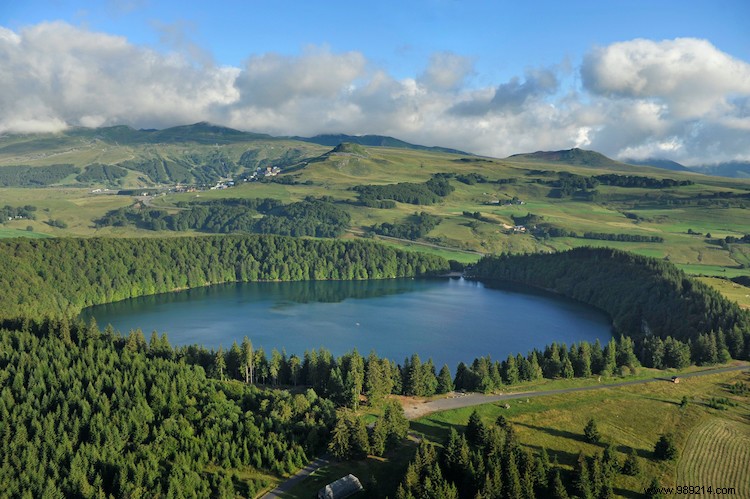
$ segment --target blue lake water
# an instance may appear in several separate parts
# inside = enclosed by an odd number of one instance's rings
[[[172,345],[201,344],[209,348],[230,347],[233,341],[240,343],[246,334],[256,348],[262,346],[268,354],[273,348],[300,355],[306,350],[324,346],[338,356],[356,347],[364,356],[374,349],[379,355],[401,363],[406,356],[417,352],[423,361],[431,357],[438,367],[447,362],[452,372],[460,361],[470,363],[476,357],[488,354],[499,361],[511,353],[524,353],[555,341],[569,344],[582,340],[607,342],[611,333],[611,323],[606,315],[597,310],[551,294],[510,286],[490,286],[479,282],[445,278],[360,281],[336,281],[228,284],[133,299],[89,308],[82,313],[84,318],[95,317],[100,326],[111,324],[125,335],[132,329],[141,328],[148,338],[152,331],[166,332]]]

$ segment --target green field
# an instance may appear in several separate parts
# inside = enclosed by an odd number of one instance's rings
[[[750,480],[748,480],[747,471],[750,467],[750,429],[747,424],[714,416],[693,429],[687,440],[684,451],[678,462],[675,484],[700,484],[717,488],[735,488],[734,494],[738,497],[750,497]],[[703,497],[708,494],[687,494],[687,497]]]

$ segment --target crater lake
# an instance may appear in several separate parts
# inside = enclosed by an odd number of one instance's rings
[[[139,327],[148,340],[152,332],[166,333],[172,346],[198,344],[209,348],[228,347],[248,336],[256,349],[262,346],[268,355],[273,348],[302,356],[303,351],[324,347],[337,356],[356,348],[364,356],[374,349],[378,355],[402,363],[405,357],[417,352],[423,361],[432,358],[437,368],[447,363],[453,373],[459,362],[471,363],[476,357],[490,355],[495,360],[503,360],[510,354],[523,353],[555,342],[569,344],[584,340],[592,343],[598,338],[604,345],[611,337],[611,322],[604,313],[588,306],[546,292],[510,285],[444,278],[353,281],[254,282],[219,285],[137,298],[91,307],[81,313],[85,321],[93,317],[101,327],[110,324],[124,335]]]

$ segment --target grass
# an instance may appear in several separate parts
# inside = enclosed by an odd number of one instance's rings
[[[16,228],[12,228],[0,227],[0,239],[5,238],[25,237],[32,238],[42,238],[49,237],[49,235],[34,231],[28,231],[24,229]],[[32,226],[34,225],[28,224],[26,224]]]
[[[747,447],[734,444],[732,438],[725,437],[726,447],[716,448],[704,446],[691,439],[694,431],[715,420],[721,421],[721,428],[727,428],[748,438],[747,416],[750,405],[746,397],[732,396],[726,389],[727,385],[740,380],[749,381],[748,373],[730,372],[685,379],[679,384],[664,382],[550,396],[509,401],[510,408],[505,410],[503,402],[436,413],[412,422],[412,429],[441,444],[452,427],[462,432],[471,413],[476,409],[484,422],[491,425],[501,413],[512,422],[522,445],[534,451],[546,448],[552,459],[556,457],[565,470],[571,471],[580,450],[589,455],[603,450],[603,444],[590,444],[583,437],[583,429],[589,418],[593,417],[605,442],[613,442],[621,462],[632,447],[641,459],[643,473],[637,477],[617,476],[615,483],[615,494],[628,497],[642,493],[653,476],[658,476],[665,487],[684,482],[675,478],[679,466],[698,468],[701,462],[707,473],[720,474],[724,479],[714,481],[716,485],[739,487],[745,478]],[[660,435],[668,432],[674,433],[682,458],[679,463],[655,461],[651,459],[654,445]],[[720,412],[704,404],[710,397],[727,397],[736,401],[737,406]],[[729,453],[718,462],[713,458],[723,448]],[[685,395],[690,401],[687,407],[681,409],[680,402]]]
[[[750,482],[746,473],[750,468],[750,427],[745,423],[713,416],[694,428],[688,438],[683,452],[678,462],[676,483],[717,487],[735,487],[735,497],[750,497]],[[700,497],[699,493],[688,497]]]
[[[405,473],[408,465],[416,452],[416,442],[409,440],[402,445],[390,451],[382,458],[370,456],[367,459],[338,462],[322,467],[281,497],[290,498],[309,498],[316,497],[318,490],[327,484],[351,473],[358,477],[363,486],[367,490],[371,497],[394,497],[397,487]]]

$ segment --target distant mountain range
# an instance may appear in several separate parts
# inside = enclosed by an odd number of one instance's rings
[[[343,143],[351,143],[364,146],[377,147],[385,147],[411,149],[466,155],[472,154],[460,150],[435,146],[427,146],[412,144],[389,136],[373,135],[367,135],[357,136],[342,134],[323,134],[312,137],[290,137],[291,139],[333,147]]]
[[[99,141],[118,146],[134,146],[149,147],[153,144],[193,143],[205,146],[250,143],[257,143],[258,152],[249,151],[243,158],[244,166],[262,165],[285,166],[314,158],[313,151],[304,150],[315,145],[334,148],[342,144],[354,144],[365,147],[385,147],[474,156],[470,153],[451,148],[413,144],[393,137],[377,135],[322,134],[311,137],[292,136],[286,137],[242,131],[205,122],[160,129],[135,129],[128,126],[115,126],[99,128],[78,127],[69,129],[61,134],[15,135],[0,136],[0,158],[22,156],[46,151],[57,152],[64,148],[77,148],[82,143]],[[750,162],[731,162],[699,167],[687,167],[671,160],[660,158],[617,161],[595,151],[573,148],[573,149],[516,154],[505,158],[509,160],[537,163],[557,163],[573,166],[625,171],[644,166],[679,172],[689,172],[736,178],[750,178]],[[286,140],[284,153],[273,150],[272,144]],[[176,176],[169,173],[161,177],[171,178]],[[299,142],[310,144],[307,148]],[[299,145],[289,144],[295,140]]]
[[[651,158],[643,160],[625,159],[623,162],[634,165],[643,166],[649,166],[666,170],[686,172],[692,172],[696,171],[671,160]]]
[[[707,175],[718,176],[733,178],[750,178],[750,162],[739,162],[739,161],[719,163],[714,165],[707,165],[691,167],[687,167],[679,163],[667,159],[649,158],[642,160],[636,160],[630,159],[623,161],[629,164],[645,166],[650,166],[675,171],[699,173]]]

